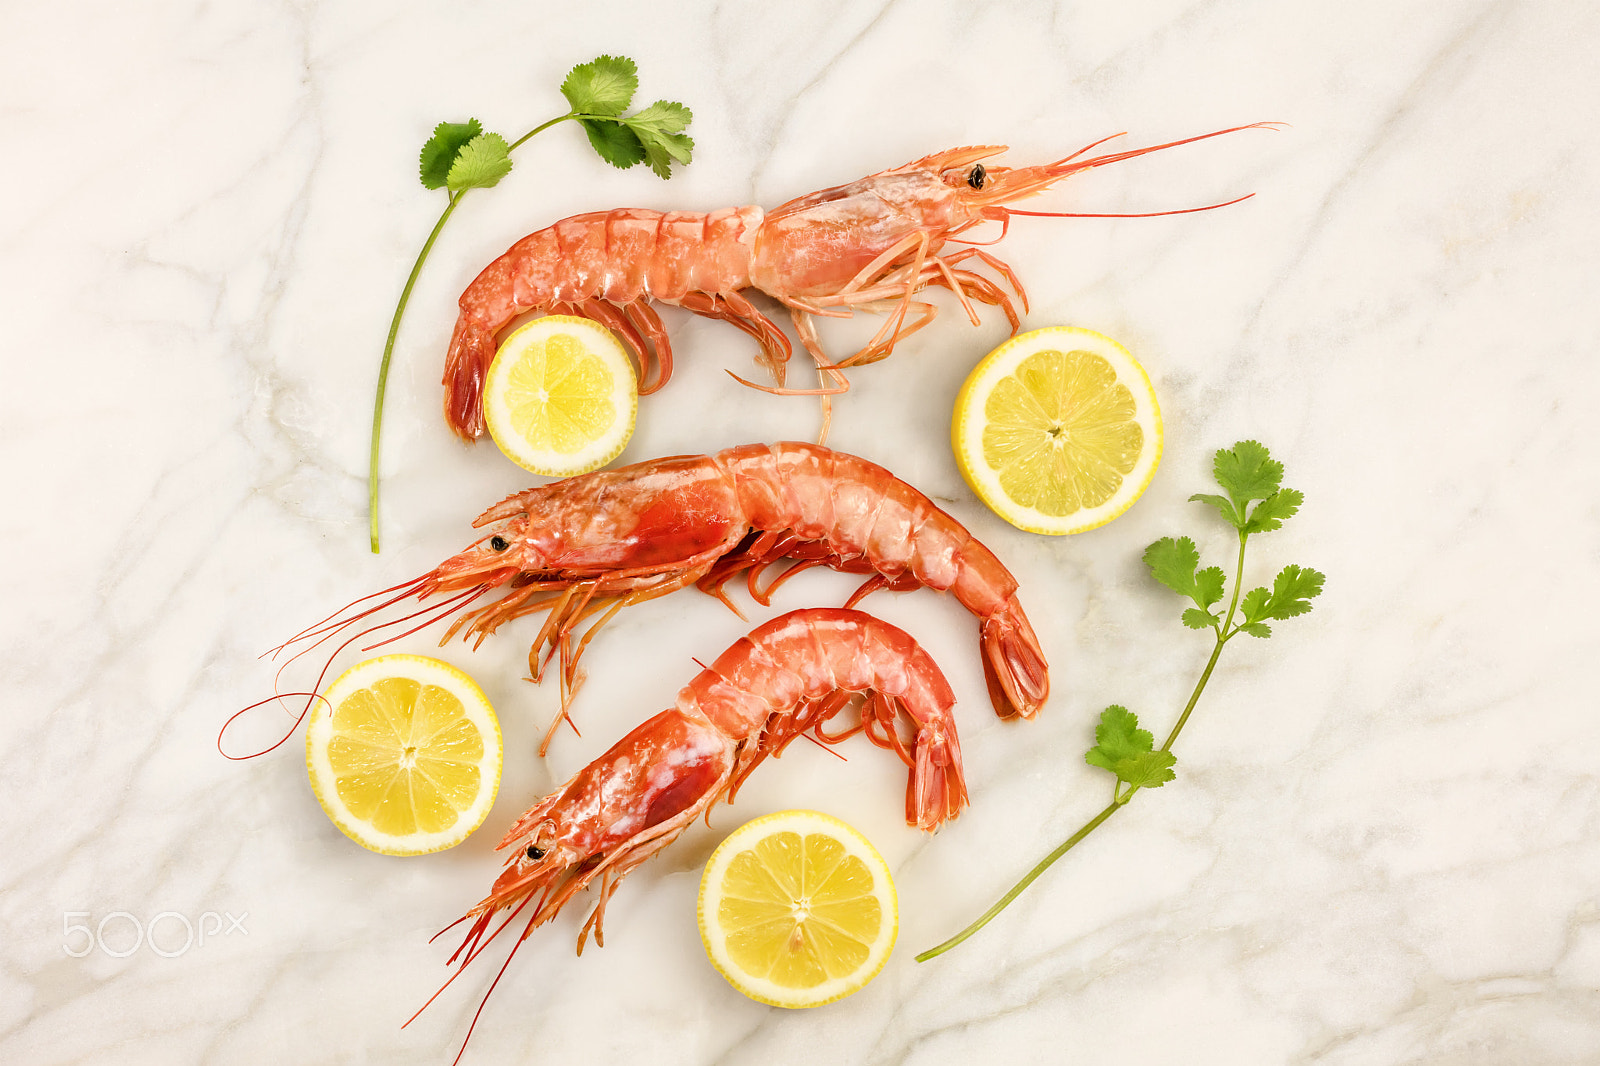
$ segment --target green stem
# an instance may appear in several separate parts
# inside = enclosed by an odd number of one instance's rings
[[[548,121],[537,126],[509,145],[508,152],[513,151],[535,135],[563,121],[580,118],[591,117],[569,112]]]
[[[927,961],[955,947],[976,933],[1007,906],[1047,869],[1117,811],[1128,803],[1140,787],[1134,786],[1119,795],[1120,785],[1114,784],[1112,803],[1095,816],[1061,845],[1049,854],[988,910],[960,933],[942,943],[915,956],[917,962]],[[1169,751],[1192,713],[1219,659],[1224,646],[1237,632],[1232,623],[1239,600],[1247,535],[1241,531],[1234,590],[1227,615],[1216,631],[1216,642],[1210,657],[1182,713],[1160,750]]]
[[[379,553],[379,469],[381,426],[387,379],[393,351],[404,312],[423,265],[443,228],[467,190],[463,189],[450,195],[449,202],[422,248],[404,287],[391,322],[381,362],[375,399],[369,458],[369,525],[370,547],[374,554]],[[537,134],[561,122],[573,119],[608,117],[586,115],[569,112],[537,126],[511,144],[507,152],[514,150]]]
[[[920,962],[929,960],[955,947],[976,933],[1009,904],[1048,868],[1128,802],[1126,796],[1119,801],[1115,801],[1105,808],[1041,861],[1008,892],[981,916],[960,933],[940,944],[917,955],[915,959]]]
[[[1224,645],[1238,630],[1230,628],[1238,604],[1242,580],[1245,547],[1247,535],[1241,532],[1233,594],[1228,612],[1223,622],[1216,632],[1216,642],[1207,664],[1178,720],[1160,750],[1169,751],[1188,720],[1218,661]]]
[[[380,438],[387,379],[392,355],[402,318],[420,271],[437,238],[467,190],[463,190],[450,196],[449,202],[426,241],[406,281],[391,323],[381,362],[375,399],[369,458],[369,526],[371,551],[375,554],[379,552],[379,522],[378,515]]]

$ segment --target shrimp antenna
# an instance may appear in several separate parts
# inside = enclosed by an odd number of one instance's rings
[[[1253,197],[1254,192],[1228,201],[1197,207],[1150,212],[1124,213],[1096,213],[1032,211],[1006,208],[1008,215],[1018,215],[1036,217],[1074,218],[1135,218],[1156,217],[1209,211],[1233,205]]]
[[[330,653],[309,692],[287,692],[275,691],[283,673],[297,660],[377,612],[409,597],[419,586],[425,576],[356,600],[267,654],[274,656],[296,643],[318,637],[314,642],[296,652],[279,666],[274,682],[275,694],[241,709],[229,717],[219,731],[216,742],[219,753],[232,761],[241,761],[266,755],[280,747],[292,737],[318,699],[328,702],[320,691],[333,662],[344,649],[375,632],[419,618],[424,620],[404,632],[366,646],[362,651],[369,651],[393,642],[427,627],[477,599],[494,586],[486,583],[467,589],[439,603],[431,604],[398,618],[362,629],[347,638]],[[299,696],[306,696],[306,703],[298,713],[284,708],[295,721],[278,741],[266,748],[243,756],[230,755],[223,747],[226,732],[239,717],[268,703]],[[340,616],[355,605],[402,589],[388,600],[341,620]]]

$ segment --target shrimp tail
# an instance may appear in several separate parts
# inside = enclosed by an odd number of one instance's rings
[[[984,670],[992,703],[1002,718],[1020,717],[1031,719],[1043,705],[1049,694],[1048,667],[1038,640],[1025,615],[1014,598],[1008,598],[1002,606],[984,621],[981,632]]]
[[[453,431],[470,444],[484,433],[483,388],[488,369],[496,352],[493,329],[486,330],[470,315],[463,314],[458,319],[449,348],[442,382],[445,386],[444,408],[447,421]]]
[[[969,802],[963,775],[959,740],[954,731],[937,731],[929,729],[918,734],[913,772],[908,783],[906,803],[906,821],[925,831],[934,831],[945,821],[956,816]]]

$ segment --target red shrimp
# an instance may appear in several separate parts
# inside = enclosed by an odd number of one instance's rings
[[[1274,123],[1257,123],[1123,152],[1089,156],[1107,137],[1053,163],[1012,169],[982,162],[1007,151],[1005,145],[953,148],[846,184],[794,199],[767,213],[757,206],[724,208],[707,213],[623,209],[575,215],[524,237],[482,271],[463,293],[444,373],[446,419],[457,434],[470,441],[484,432],[481,389],[501,331],[521,314],[540,312],[586,316],[616,331],[638,359],[642,394],[661,388],[672,374],[672,347],[652,302],[670,304],[735,325],[754,338],[777,387],[746,384],[774,393],[823,393],[826,427],[827,395],[848,388],[842,369],[883,359],[902,340],[933,321],[937,307],[912,297],[930,284],[951,289],[974,326],[979,322],[972,300],[1002,308],[1014,333],[1021,325],[1016,303],[994,280],[962,266],[975,259],[1002,277],[1026,312],[1027,294],[1010,266],[975,245],[998,243],[1014,215],[1058,217],[1149,217],[1215,209],[1238,201],[1136,215],[1022,211],[1006,206],[1084,170],[1244,129],[1274,127]],[[814,360],[828,387],[808,390],[783,389],[791,345],[783,331],[742,294],[758,289],[788,308],[798,337]],[[874,337],[853,356],[834,362],[822,350],[813,317],[851,317],[855,310],[892,311]],[[1003,225],[992,241],[961,240],[958,236],[989,220]],[[966,246],[946,252],[945,242]]]
[[[925,586],[950,593],[979,620],[983,661],[992,703],[1001,717],[1033,717],[1049,696],[1048,669],[1044,654],[1017,598],[1018,583],[994,554],[924,495],[877,464],[815,444],[746,444],[709,455],[664,458],[548,483],[509,497],[481,514],[473,524],[486,530],[472,545],[422,576],[352,604],[286,642],[278,651],[303,643],[299,656],[365,621],[374,622],[340,642],[333,653],[375,631],[414,622],[404,635],[457,613],[441,644],[458,633],[479,643],[510,619],[534,612],[549,612],[528,653],[530,673],[537,682],[552,656],[559,656],[562,710],[546,734],[544,751],[580,680],[577,665],[588,640],[621,608],[694,584],[735,608],[722,586],[741,571],[753,598],[765,605],[778,584],[811,565],[869,575],[844,606],[853,606],[874,589],[909,590]],[[452,592],[445,601],[390,621],[375,621],[384,611],[413,596],[419,600]],[[763,588],[757,580],[765,568],[783,558],[798,561]],[[507,590],[494,602],[473,609],[473,602],[496,588]],[[598,616],[580,635],[578,625]]]
[[[591,932],[602,947],[605,906],[623,877],[671,843],[721,798],[733,803],[738,789],[754,768],[804,733],[832,745],[859,731],[898,755],[908,768],[906,823],[931,833],[968,803],[954,718],[954,694],[934,660],[902,630],[862,612],[845,609],[806,609],[785,614],[743,636],[679,692],[675,706],[650,718],[521,816],[497,847],[509,856],[489,895],[456,924],[471,921],[465,940],[448,961],[461,964],[451,981],[532,904],[525,925],[500,971],[501,975],[533,928],[554,918],[578,892],[599,878],[599,898],[578,935],[580,955]],[[858,724],[839,733],[825,733],[822,727],[862,693]],[[901,739],[899,720],[909,725],[909,739]],[[491,932],[497,913],[510,912]]]

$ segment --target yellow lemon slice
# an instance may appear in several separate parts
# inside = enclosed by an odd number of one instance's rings
[[[333,681],[313,710],[307,732],[307,764],[312,787],[325,812],[338,828],[362,846],[389,855],[417,855],[445,849],[461,842],[481,824],[495,800],[503,758],[501,734],[490,703],[472,678],[450,664],[424,656],[397,654],[362,661]]]
[[[1018,335],[986,356],[971,373],[957,397],[951,439],[959,467],[971,488],[991,509],[1016,527],[1035,533],[1066,534],[1095,529],[1125,512],[1150,483],[1162,453],[1163,433],[1159,405],[1148,375],[1123,346],[1104,335],[1076,327],[1050,327]]]
[[[813,811],[792,810],[761,817],[737,829],[714,851],[703,876],[698,905],[701,936],[712,963],[734,987],[752,999],[775,1006],[795,1008],[819,1006],[855,993],[880,972],[892,950],[898,927],[897,899],[887,863],[864,836],[838,819]]]
[[[538,475],[569,477],[596,469],[613,460],[623,450],[634,429],[638,395],[634,368],[625,349],[610,331],[589,319],[555,315],[537,319],[512,333],[499,349],[489,369],[484,388],[485,419],[492,438],[508,458]]]

